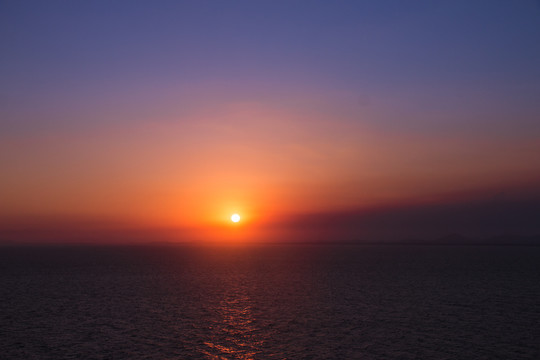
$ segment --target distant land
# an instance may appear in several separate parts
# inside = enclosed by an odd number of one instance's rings
[[[525,236],[513,235],[503,235],[488,237],[470,237],[455,233],[438,238],[429,240],[407,239],[398,243],[405,244],[439,245],[540,245],[540,235]]]
[[[299,245],[303,244],[310,245],[318,244],[319,245],[422,245],[431,246],[436,245],[485,246],[489,245],[510,246],[540,246],[540,234],[528,236],[508,234],[488,237],[471,237],[456,233],[452,233],[441,237],[430,239],[424,239],[408,238],[400,240],[380,240],[376,241],[370,240],[341,240],[326,241],[322,240],[314,241],[307,240],[301,241],[260,241],[244,242],[243,245],[272,245],[270,244],[283,245],[291,244]],[[0,246],[56,246],[58,245],[65,246],[154,246],[197,245],[206,243],[199,241],[145,241],[131,242],[127,241],[119,242],[87,241],[83,242],[77,241],[61,241],[55,242],[51,241],[29,240],[20,241],[0,239]],[[221,245],[228,245],[225,242]]]
[[[487,237],[470,237],[455,233],[432,239],[408,238],[397,240],[384,240],[374,241],[370,240],[342,241],[337,240],[333,241],[299,241],[290,243],[301,244],[305,243],[312,244],[320,244],[337,245],[341,244],[358,245],[424,245],[428,246],[435,245],[469,245],[473,246],[480,245],[522,246],[540,246],[540,235],[522,236],[524,235],[502,235]],[[280,244],[286,243],[282,241]]]

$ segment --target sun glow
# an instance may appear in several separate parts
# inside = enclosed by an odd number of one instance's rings
[[[240,215],[235,213],[236,214],[231,215],[231,218],[230,218],[232,222],[237,223],[240,221]]]

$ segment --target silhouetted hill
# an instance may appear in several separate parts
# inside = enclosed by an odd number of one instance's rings
[[[433,242],[438,243],[447,243],[451,244],[460,243],[469,243],[474,242],[479,240],[472,238],[471,238],[458,233],[454,233],[450,234],[434,240]]]
[[[433,240],[427,240],[420,242],[426,244],[455,245],[540,245],[540,235],[526,236],[508,234],[489,237],[481,238],[468,237],[457,233],[453,233]]]

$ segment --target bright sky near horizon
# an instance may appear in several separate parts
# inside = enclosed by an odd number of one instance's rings
[[[376,1],[103,1],[81,2],[57,1],[17,1],[0,3],[0,168],[0,226],[7,229],[14,224],[90,223],[89,227],[152,227],[190,229],[225,229],[233,213],[241,214],[243,227],[273,224],[301,214],[338,212],[406,204],[453,201],[456,197],[473,198],[503,193],[522,198],[537,195],[540,166],[540,4],[534,0],[415,1]]]

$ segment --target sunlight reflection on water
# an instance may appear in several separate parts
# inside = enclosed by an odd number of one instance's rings
[[[241,279],[236,276],[232,276],[227,279],[226,292],[222,295],[216,317],[210,326],[214,331],[214,336],[203,343],[207,347],[200,351],[209,359],[240,359],[244,360],[253,359],[260,352],[263,342],[260,338],[262,334],[256,325],[252,310],[252,302]]]
[[[363,359],[540,359],[537,337],[540,321],[540,289],[539,248],[500,247],[349,247],[285,246],[247,249],[123,248],[8,249],[0,253],[0,352],[5,359],[65,359],[86,358],[123,359]]]

